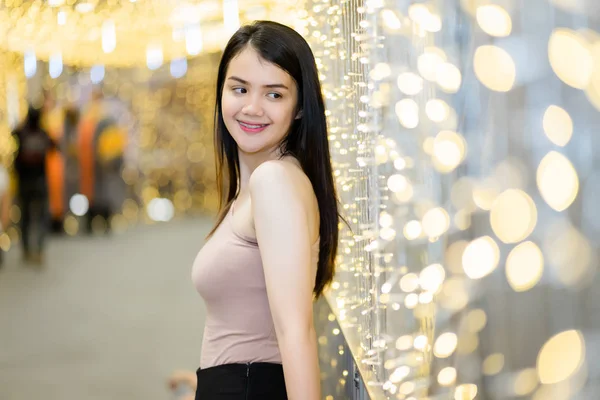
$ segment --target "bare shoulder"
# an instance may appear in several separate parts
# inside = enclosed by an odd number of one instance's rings
[[[288,161],[278,160],[271,160],[263,163],[254,170],[250,178],[250,186],[251,190],[270,190],[268,189],[277,190],[290,191],[298,195],[304,194],[308,191],[312,194],[312,186],[308,178],[301,168]]]
[[[260,216],[257,209],[261,209],[271,217],[280,218],[287,216],[304,214],[309,224],[312,239],[317,240],[319,228],[319,214],[317,200],[309,179],[300,167],[289,161],[279,160],[271,160],[263,163],[252,172],[249,185],[252,203],[255,210],[254,217]]]

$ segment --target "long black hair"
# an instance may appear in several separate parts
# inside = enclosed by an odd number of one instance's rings
[[[217,184],[221,201],[218,219],[209,236],[213,234],[228,212],[239,191],[239,180],[240,170],[237,144],[226,127],[222,115],[221,100],[229,62],[249,45],[265,60],[283,69],[294,79],[298,89],[297,112],[301,112],[301,118],[294,119],[289,132],[280,144],[281,157],[288,155],[297,159],[311,183],[318,202],[320,217],[320,248],[315,287],[312,291],[317,299],[333,279],[338,241],[338,228],[339,218],[337,198],[330,157],[325,110],[315,59],[309,45],[301,35],[287,26],[271,21],[257,21],[239,29],[228,42],[219,65],[216,90],[215,121],[215,141],[217,176]]]

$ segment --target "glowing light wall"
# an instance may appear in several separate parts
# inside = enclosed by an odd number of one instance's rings
[[[343,209],[352,229],[342,228],[336,280],[327,296],[373,399],[501,399],[524,395],[538,399],[592,398],[599,389],[600,367],[593,361],[600,328],[597,303],[600,289],[596,273],[600,238],[600,213],[595,199],[600,191],[599,151],[600,93],[600,9],[588,1],[443,1],[307,1],[301,31],[311,42],[317,56],[328,108],[332,150]]]

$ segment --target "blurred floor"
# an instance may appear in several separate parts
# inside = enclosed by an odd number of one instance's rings
[[[175,368],[195,369],[198,365],[205,310],[190,281],[191,265],[210,227],[209,219],[189,219],[156,226],[138,228],[121,235],[94,237],[58,238],[49,242],[45,268],[39,270],[21,264],[19,250],[11,250],[0,273],[0,399],[5,400],[108,400],[161,400],[170,399],[165,383],[167,377]]]

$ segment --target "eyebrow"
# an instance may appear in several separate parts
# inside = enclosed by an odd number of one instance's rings
[[[273,83],[275,84],[271,84],[263,85],[263,87],[268,88],[280,88],[288,90],[290,89],[285,85],[281,83]],[[227,79],[236,81],[242,84],[249,85],[250,87],[250,83],[238,77],[234,76],[231,76]]]

